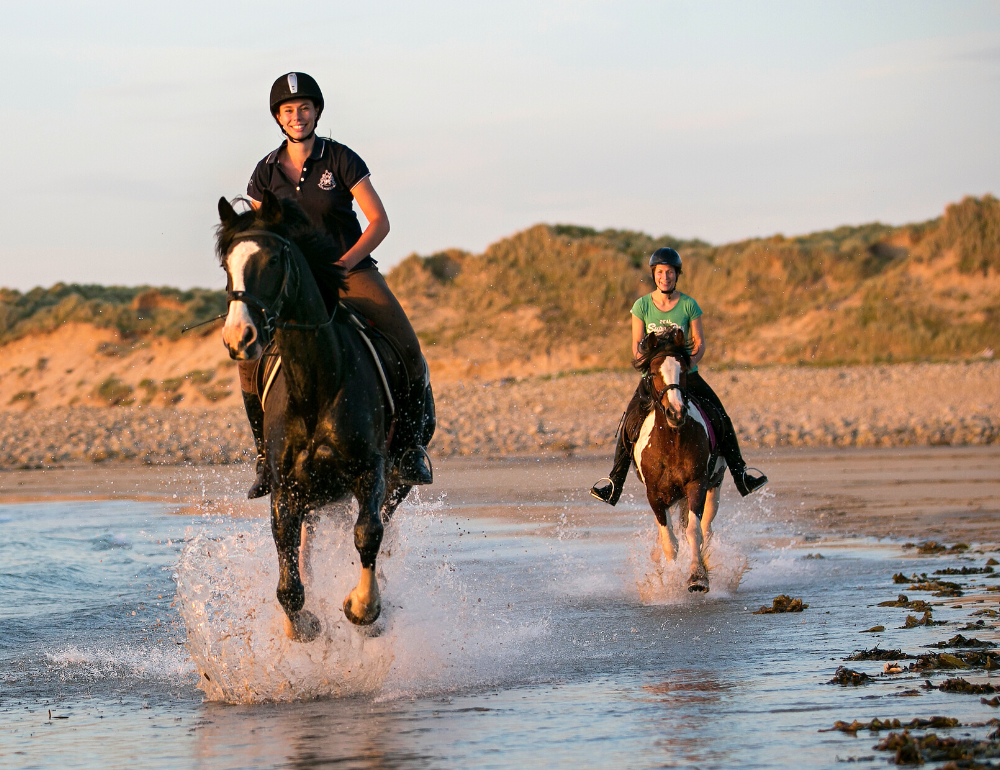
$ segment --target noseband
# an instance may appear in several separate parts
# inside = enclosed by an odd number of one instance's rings
[[[265,230],[246,230],[234,235],[227,257],[235,243],[263,236],[271,238],[279,242],[280,246],[279,256],[283,263],[284,276],[274,309],[262,300],[247,291],[239,291],[227,290],[228,303],[240,301],[257,308],[264,318],[264,330],[269,341],[276,329],[307,331],[315,331],[332,324],[336,316],[337,305],[327,321],[319,324],[302,324],[279,320],[285,298],[291,295],[292,291],[297,291],[297,286],[291,290],[289,286],[289,276],[294,272],[294,264],[291,259],[294,243],[276,233]]]

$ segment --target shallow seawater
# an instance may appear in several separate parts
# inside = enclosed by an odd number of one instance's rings
[[[846,654],[876,644],[915,653],[925,644],[952,636],[974,608],[935,610],[935,619],[952,621],[947,626],[899,630],[907,611],[873,606],[907,589],[892,584],[892,575],[969,563],[956,557],[912,558],[896,545],[857,540],[796,543],[772,530],[766,497],[721,513],[711,561],[713,588],[707,596],[691,596],[682,588],[686,570],[656,561],[651,513],[634,504],[609,517],[597,504],[457,505],[442,499],[406,503],[393,523],[380,564],[385,613],[372,632],[346,623],[339,605],[358,574],[347,507],[327,511],[313,523],[306,603],[324,623],[321,638],[305,646],[284,639],[274,595],[276,560],[266,521],[180,516],[167,506],[133,501],[0,505],[0,764],[5,767],[531,767],[835,767],[850,757],[868,757],[859,766],[884,766],[888,755],[872,751],[876,736],[819,732],[839,720],[945,715],[980,723],[997,714],[974,697],[928,690],[915,697],[896,697],[926,677],[897,677],[854,689],[826,684]],[[801,614],[752,615],[780,592],[802,598],[811,606]],[[846,664],[875,675],[881,662]],[[985,728],[960,728],[952,734],[985,735]],[[877,623],[887,627],[882,635],[860,633]],[[997,594],[989,594],[980,607],[998,607]],[[995,627],[976,636],[996,639]]]

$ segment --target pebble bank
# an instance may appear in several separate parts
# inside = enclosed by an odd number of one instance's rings
[[[772,367],[753,369],[703,370],[703,374],[731,411],[743,447],[879,447],[992,444],[1000,441],[1000,362],[985,361],[965,364],[913,364],[832,368]],[[431,449],[432,455],[494,456],[611,453],[619,417],[639,378],[633,371],[615,371],[515,380],[445,383],[435,387],[439,424]],[[17,409],[0,410],[0,468],[41,467],[71,463],[124,461],[154,464],[226,464],[250,461],[253,445],[241,406],[202,411],[157,407],[75,407]]]

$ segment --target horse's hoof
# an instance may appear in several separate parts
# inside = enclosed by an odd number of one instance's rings
[[[301,610],[289,618],[286,614],[285,623],[285,634],[295,642],[306,643],[316,640],[322,629],[320,621],[313,613],[307,610]]]
[[[377,600],[362,613],[356,612],[350,596],[345,599],[343,608],[345,615],[352,624],[362,626],[368,626],[374,623],[379,617],[381,613],[381,602]]]
[[[707,576],[704,571],[699,569],[691,574],[688,581],[688,591],[692,593],[707,593],[709,590],[709,582]]]

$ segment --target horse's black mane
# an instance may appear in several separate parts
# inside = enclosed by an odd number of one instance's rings
[[[633,363],[634,368],[640,371],[648,371],[651,363],[654,358],[661,354],[679,359],[686,370],[691,366],[691,346],[687,343],[679,344],[675,341],[673,332],[666,333],[651,333],[646,335],[640,343],[638,357]]]
[[[239,233],[253,229],[260,229],[275,233],[293,242],[302,252],[309,265],[332,266],[342,255],[332,238],[323,230],[312,223],[302,208],[294,200],[281,199],[281,219],[276,224],[264,221],[261,210],[249,209],[228,222],[224,222],[216,228],[216,251],[221,265],[225,268],[225,259],[232,245],[233,240]],[[342,270],[334,268],[337,292],[343,292],[346,288]],[[324,276],[329,282],[331,270],[327,269]]]

